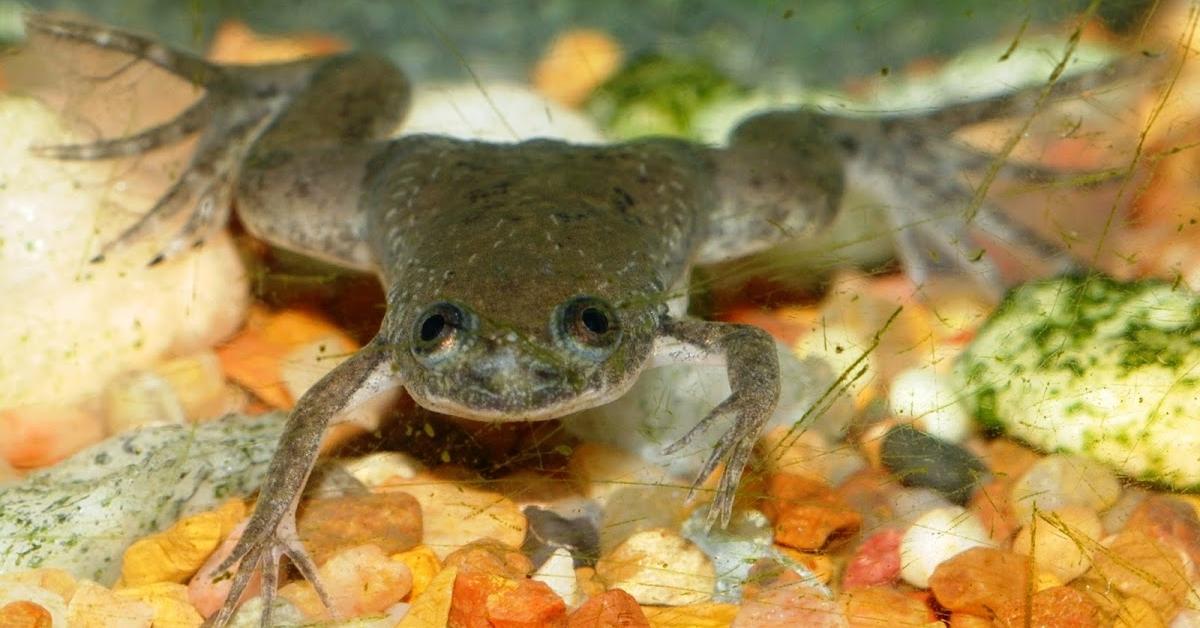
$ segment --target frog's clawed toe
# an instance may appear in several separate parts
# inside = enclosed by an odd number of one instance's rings
[[[136,59],[148,61],[194,84],[206,85],[222,74],[218,67],[196,56],[184,52],[173,50],[149,38],[105,26],[72,19],[67,19],[44,13],[29,11],[23,17],[27,32],[75,42],[131,55]]]
[[[708,509],[706,524],[710,528],[714,525],[726,526],[730,520],[741,476],[749,460],[759,433],[770,414],[772,406],[759,407],[748,398],[731,395],[715,408],[689,432],[663,451],[667,454],[677,452],[691,442],[695,436],[710,427],[717,419],[731,415],[735,417],[734,424],[713,447],[690,489],[688,499],[692,499],[699,488],[719,465],[724,461],[725,467],[718,482],[718,486]]]
[[[267,534],[254,537],[243,536],[228,557],[218,566],[216,573],[220,576],[233,572],[230,590],[221,608],[203,624],[211,628],[222,628],[232,619],[244,593],[255,572],[259,570],[263,576],[260,595],[262,602],[261,626],[268,627],[272,625],[273,602],[277,592],[281,557],[287,556],[300,573],[313,587],[322,603],[332,612],[331,600],[319,577],[315,563],[294,535],[294,518],[289,518]]]

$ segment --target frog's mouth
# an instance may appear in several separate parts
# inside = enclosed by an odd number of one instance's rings
[[[549,420],[600,405],[610,400],[597,394],[587,395],[568,395],[559,400],[549,399],[540,402],[527,399],[514,399],[496,395],[465,395],[465,400],[434,396],[425,396],[409,391],[413,398],[421,406],[432,411],[472,420],[495,423],[504,422],[523,422]]]

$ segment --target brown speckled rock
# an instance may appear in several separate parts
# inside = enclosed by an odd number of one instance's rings
[[[930,578],[929,587],[940,605],[953,612],[961,612],[986,617],[991,616],[1000,607],[1014,600],[1019,600],[1026,594],[1029,569],[1029,557],[1014,553],[985,547],[976,547],[960,553],[937,566]]]
[[[762,503],[762,510],[773,523],[776,543],[802,550],[822,550],[840,544],[857,534],[862,524],[862,516],[847,505],[833,489],[823,482],[802,476],[788,473],[776,473],[767,478],[766,497]]]
[[[620,589],[612,589],[589,599],[568,617],[568,628],[650,628],[650,624],[638,603],[632,596]]]
[[[516,579],[523,578],[533,571],[532,563],[520,550],[491,539],[481,539],[468,544],[445,557],[443,567],[456,567],[463,571],[473,570]]]
[[[845,592],[838,598],[844,609],[850,628],[892,628],[896,626],[920,626],[936,620],[933,610],[920,599],[904,593],[893,587],[877,586]]]
[[[1012,600],[998,608],[995,623],[998,628],[1022,628],[1026,626],[1043,626],[1059,628],[1089,628],[1101,626],[1099,609],[1087,595],[1069,587],[1060,586],[1045,589],[1034,593],[1029,601],[1022,598]]]
[[[423,536],[421,508],[416,499],[404,492],[381,493],[310,500],[302,503],[297,518],[297,532],[314,561],[319,565],[343,548],[372,544],[389,554],[405,551],[419,544]]]
[[[1110,587],[1126,596],[1136,596],[1145,600],[1164,617],[1172,617],[1180,608],[1189,589],[1184,562],[1176,548],[1139,532],[1123,532],[1105,540],[1102,547],[1095,552],[1092,568],[1087,575],[1097,576]]]

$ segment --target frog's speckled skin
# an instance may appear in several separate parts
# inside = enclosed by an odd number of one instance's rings
[[[227,623],[256,566],[262,567],[264,597],[273,595],[279,558],[286,554],[324,598],[314,566],[295,536],[294,511],[326,427],[336,416],[387,388],[403,386],[422,406],[486,422],[548,419],[620,397],[652,359],[717,354],[725,359],[732,393],[672,449],[721,420],[729,423],[697,481],[726,464],[708,519],[728,521],[737,484],[759,432],[779,397],[779,369],[771,338],[759,328],[688,319],[666,305],[686,282],[690,265],[745,255],[784,239],[818,230],[834,216],[848,174],[874,184],[910,213],[927,204],[961,208],[971,196],[956,171],[987,166],[990,160],[952,143],[947,134],[965,123],[1030,110],[1040,90],[924,113],[881,119],[846,119],[805,111],[768,112],[741,123],[723,149],[658,138],[611,146],[579,146],[544,139],[502,146],[430,136],[386,139],[408,104],[408,85],[399,70],[380,58],[357,54],[269,66],[220,67],[112,29],[30,15],[26,24],[32,32],[129,52],[205,87],[206,95],[177,119],[133,136],[83,145],[42,147],[39,154],[64,159],[95,159],[139,153],[199,131],[201,137],[189,167],[157,206],[113,244],[144,236],[171,217],[189,216],[181,232],[167,243],[158,262],[199,241],[224,222],[232,198],[247,229],[276,244],[380,275],[387,293],[388,312],[376,339],[305,393],[290,417],[248,527],[221,572],[238,565],[229,599],[211,623]],[[955,241],[966,236],[962,220],[912,229],[954,265],[972,264]],[[990,210],[982,213],[989,225],[1022,242],[1040,244]],[[1099,76],[1059,84],[1062,92],[1077,90]],[[910,248],[904,261],[926,268]]]

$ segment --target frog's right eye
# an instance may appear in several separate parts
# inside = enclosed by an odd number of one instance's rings
[[[428,307],[417,319],[413,329],[411,349],[416,357],[424,361],[436,360],[444,357],[462,345],[465,335],[473,320],[467,311],[459,305],[448,302],[439,302]]]

